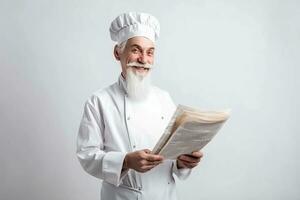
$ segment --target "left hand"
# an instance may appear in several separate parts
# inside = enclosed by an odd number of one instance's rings
[[[203,156],[203,153],[200,151],[196,151],[189,154],[185,154],[178,156],[177,161],[177,168],[180,169],[185,168],[189,168],[189,169],[193,168],[198,165],[198,164]]]

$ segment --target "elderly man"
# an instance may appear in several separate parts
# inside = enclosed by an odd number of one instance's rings
[[[166,160],[162,156],[152,154],[151,151],[163,132],[176,108],[168,93],[151,85],[150,77],[154,61],[155,43],[159,35],[159,24],[156,18],[146,13],[135,13],[131,12],[120,15],[111,23],[110,32],[112,40],[118,42],[113,51],[115,58],[120,62],[122,71],[117,82],[108,87],[94,93],[86,102],[78,136],[77,156],[84,169],[91,175],[103,180],[101,195],[101,200],[131,200],[135,199],[154,200],[160,199],[167,200],[176,198],[174,175],[183,180],[188,177],[192,168],[198,164],[202,156],[202,152],[194,152],[189,155],[181,155],[175,160]]]

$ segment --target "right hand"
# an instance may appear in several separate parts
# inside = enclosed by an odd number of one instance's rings
[[[133,169],[139,172],[146,172],[150,170],[159,164],[162,163],[164,158],[160,155],[156,155],[152,154],[150,150],[146,149],[143,150],[142,150],[131,152],[126,154],[123,165],[123,169]]]

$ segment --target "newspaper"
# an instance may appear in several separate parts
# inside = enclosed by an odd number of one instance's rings
[[[152,151],[155,154],[163,155],[167,159],[176,159],[179,155],[184,154],[189,154],[194,151],[198,151],[202,149],[217,133],[228,118],[230,114],[230,110],[220,111],[201,111],[187,106],[179,105],[176,110],[168,125],[163,134],[157,143]]]

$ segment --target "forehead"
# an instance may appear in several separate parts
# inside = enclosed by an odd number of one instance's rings
[[[144,49],[154,48],[155,46],[155,44],[149,39],[145,37],[139,36],[131,38],[127,41],[127,45],[126,46],[130,47],[134,46],[138,46]]]

